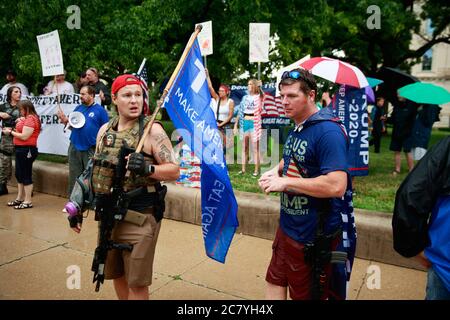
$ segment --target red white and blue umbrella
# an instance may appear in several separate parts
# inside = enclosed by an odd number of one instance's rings
[[[320,77],[335,83],[348,85],[359,88],[363,88],[369,86],[367,79],[361,71],[360,69],[348,63],[339,60],[326,57],[316,57],[308,60],[300,64],[301,67],[310,71],[312,74]]]

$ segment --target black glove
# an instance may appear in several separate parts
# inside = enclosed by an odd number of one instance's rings
[[[146,164],[144,158],[143,154],[139,153],[132,153],[129,155],[128,166],[128,170],[129,170],[134,173],[140,175],[148,175],[149,171],[149,165]]]
[[[83,219],[83,217],[84,216],[76,214],[78,215],[70,216],[68,218],[70,227],[72,228],[76,228],[79,223],[81,226]]]

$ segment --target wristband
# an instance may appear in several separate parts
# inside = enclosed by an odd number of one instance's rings
[[[155,166],[151,164],[149,164],[148,168],[148,172],[150,176],[154,174],[155,170]]]

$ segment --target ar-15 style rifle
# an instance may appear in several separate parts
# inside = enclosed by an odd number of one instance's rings
[[[94,273],[93,281],[96,285],[95,291],[98,292],[101,285],[104,281],[105,276],[104,271],[108,251],[112,249],[132,251],[133,245],[117,243],[111,240],[111,234],[116,222],[123,220],[127,211],[129,200],[124,191],[123,187],[126,171],[126,156],[135,151],[129,148],[124,141],[118,156],[119,160],[114,175],[111,194],[96,194],[95,205],[95,220],[99,222],[99,226],[98,245],[95,252],[91,269]]]

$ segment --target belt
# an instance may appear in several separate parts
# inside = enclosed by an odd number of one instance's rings
[[[128,193],[129,196],[132,197],[139,195],[148,193],[152,193],[156,192],[156,188],[155,185],[151,185],[149,186],[139,187],[135,189],[131,190],[124,190],[124,192]]]

